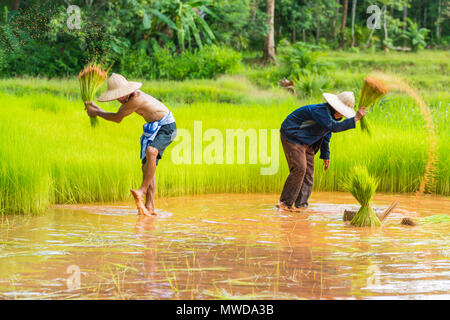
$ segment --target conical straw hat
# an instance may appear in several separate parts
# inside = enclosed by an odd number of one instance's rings
[[[101,95],[97,100],[101,102],[112,101],[122,97],[130,94],[139,89],[142,85],[142,83],[136,82],[127,81],[126,78],[119,74],[114,73],[108,78],[107,84],[108,90]]]
[[[347,118],[353,118],[356,114],[354,108],[355,104],[355,100],[354,93],[350,91],[346,91],[336,95],[328,93],[324,93],[323,96],[328,103],[334,109],[343,115]]]

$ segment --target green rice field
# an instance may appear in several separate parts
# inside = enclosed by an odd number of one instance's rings
[[[124,119],[120,125],[100,119],[100,125],[92,130],[79,95],[77,79],[33,79],[0,79],[0,212],[4,214],[15,213],[27,214],[44,212],[50,204],[67,204],[120,201],[130,199],[129,189],[140,185],[142,172],[139,157],[139,141],[144,120],[135,114]],[[278,134],[281,123],[290,112],[303,105],[324,102],[320,95],[297,98],[275,87],[260,89],[250,79],[256,75],[249,76],[245,73],[240,75],[228,75],[215,80],[191,80],[182,82],[144,81],[143,91],[159,99],[171,109],[176,119],[179,137],[165,152],[157,168],[158,196],[173,196],[206,193],[223,193],[280,192],[288,171]],[[314,189],[324,191],[343,191],[342,181],[355,164],[366,164],[370,172],[381,179],[377,192],[413,193],[417,190],[424,176],[429,143],[425,122],[414,100],[406,95],[394,92],[389,95],[367,116],[373,135],[363,134],[358,125],[355,130],[334,134],[331,143],[331,168],[325,173],[317,154]],[[431,193],[450,196],[450,148],[448,141],[450,134],[448,63],[448,53],[428,53],[424,56],[403,53],[401,58],[382,61],[381,57],[371,57],[375,62],[380,58],[379,69],[397,74],[417,88],[431,110],[438,137],[438,162]],[[260,156],[252,165],[249,154],[250,144],[243,151],[235,147],[233,156],[246,155],[244,163],[195,163],[194,128],[195,121],[201,121],[203,134],[207,129],[216,129],[225,136],[228,129],[258,130],[268,129],[267,143],[270,147],[271,133],[276,133],[276,149],[269,148],[269,154],[276,156],[280,167],[274,175],[261,175],[261,169],[270,165],[262,163]],[[360,54],[330,53],[329,57],[337,66],[329,76],[334,78],[333,92],[353,90],[357,93],[364,77],[378,65],[365,62],[368,58]],[[192,133],[191,164],[173,162],[174,149],[184,140],[183,131]],[[109,111],[118,110],[118,102],[100,105]],[[405,66],[397,66],[396,61],[409,59]],[[203,136],[203,152],[210,143]],[[431,59],[439,59],[440,64],[428,63]],[[225,160],[227,151],[224,144],[223,155]]]

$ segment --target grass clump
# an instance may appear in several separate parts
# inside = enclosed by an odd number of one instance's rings
[[[420,224],[428,224],[445,223],[449,223],[450,221],[450,216],[445,214],[440,214],[438,215],[434,215],[422,218],[419,219]]]
[[[370,202],[374,195],[378,185],[378,179],[377,179],[370,175],[366,167],[356,166],[352,171],[345,184],[345,188],[357,199],[361,206],[359,210],[351,222],[352,225],[360,227],[367,227],[380,226],[381,222],[376,215],[370,206]]]
[[[82,100],[85,102],[92,101],[95,97],[97,91],[107,78],[108,71],[102,70],[100,66],[94,63],[90,63],[81,71],[78,77],[80,86]],[[95,117],[90,117],[91,126],[94,127],[98,124],[98,119]]]

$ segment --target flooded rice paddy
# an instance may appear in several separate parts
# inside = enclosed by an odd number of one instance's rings
[[[413,196],[377,195],[374,200],[374,206],[386,207],[394,200],[400,200],[400,205],[380,228],[369,229],[353,227],[342,221],[344,209],[355,207],[355,201],[350,195],[339,193],[313,193],[310,208],[302,213],[282,213],[275,209],[277,195],[213,195],[158,199],[159,215],[155,217],[137,217],[135,207],[130,203],[99,205],[55,206],[42,216],[3,216],[0,227],[0,298],[5,299],[311,299],[371,299],[394,298],[405,299],[450,298],[450,274],[449,223],[409,227],[399,225],[402,216],[418,217],[450,213],[450,198],[426,196],[418,200]]]

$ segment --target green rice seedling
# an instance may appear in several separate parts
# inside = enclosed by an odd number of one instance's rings
[[[361,90],[359,98],[358,108],[363,107],[370,107],[378,101],[385,95],[389,92],[389,88],[384,82],[377,78],[368,76],[370,77],[365,78],[364,83]],[[361,129],[366,132],[370,133],[369,126],[368,128],[367,120],[363,117],[360,121]]]
[[[129,186],[140,183],[142,178],[139,162],[139,136],[143,120],[137,115],[129,116],[119,125],[105,121],[101,130],[92,135],[89,123],[79,120],[85,113],[79,106],[79,79],[46,80],[38,78],[22,79],[0,79],[0,102],[0,214],[45,212],[47,204],[105,202],[129,200]],[[279,193],[289,170],[280,143],[276,144],[279,169],[274,175],[260,175],[260,168],[269,166],[258,157],[256,165],[249,163],[250,138],[245,138],[245,164],[194,163],[194,121],[202,121],[202,132],[212,129],[220,130],[224,141],[223,159],[226,160],[226,133],[228,129],[256,130],[259,147],[258,129],[267,130],[267,156],[271,155],[271,130],[277,130],[275,138],[278,142],[278,129],[285,117],[297,107],[322,101],[320,96],[304,97],[298,102],[291,94],[274,90],[258,90],[244,83],[232,83],[231,77],[214,80],[190,81],[179,82],[157,81],[146,82],[144,90],[163,101],[174,113],[180,131],[175,142],[169,146],[160,164],[163,169],[156,172],[158,196],[175,196],[214,193]],[[357,164],[366,164],[370,173],[380,178],[377,192],[410,193],[418,191],[426,169],[429,140],[419,106],[413,98],[395,91],[381,108],[373,109],[370,115],[371,130],[376,139],[367,140],[357,129],[334,135],[329,144],[334,163],[326,173],[320,164],[315,166],[314,191],[345,191],[341,182],[345,179],[348,169]],[[433,187],[428,190],[434,194],[450,196],[450,150],[449,104],[450,96],[447,92],[435,92],[426,90],[424,95],[429,106],[438,138],[436,149],[439,153]],[[174,150],[189,139],[183,132],[187,130],[190,134],[190,164],[178,164],[173,161]],[[105,111],[117,111],[118,103],[104,103]],[[238,153],[238,142],[235,138],[234,158]],[[202,147],[204,152],[211,142],[205,140]],[[184,95],[180,100],[180,92]]]
[[[445,214],[441,214],[437,215],[434,215],[422,218],[419,219],[419,223],[422,224],[428,224],[445,223],[449,223],[450,221],[450,216]]]
[[[360,227],[367,227],[380,226],[381,222],[380,221],[370,206],[370,203],[377,188],[379,180],[370,175],[366,167],[356,166],[350,174],[345,184],[345,188],[357,199],[361,206],[359,210],[351,222],[352,225]]]
[[[108,71],[102,70],[100,66],[94,63],[90,63],[81,71],[78,77],[81,91],[81,97],[84,102],[92,101],[94,98],[97,91],[103,83],[107,78]],[[98,124],[98,119],[95,117],[90,117],[91,126],[94,127]]]
[[[422,218],[419,218],[416,220],[409,217],[406,217],[401,220],[401,224],[410,226],[423,225],[437,224],[444,223],[450,223],[450,216],[445,214],[442,214],[438,215],[434,215]]]

